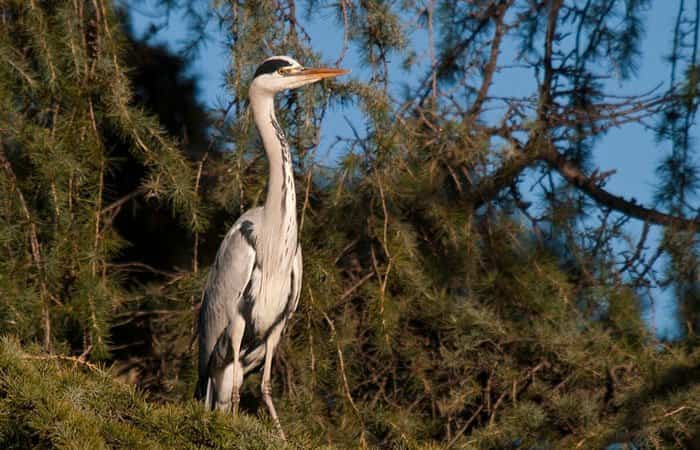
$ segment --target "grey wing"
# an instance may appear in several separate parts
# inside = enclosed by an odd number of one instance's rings
[[[254,265],[256,256],[255,244],[256,234],[261,218],[261,208],[256,208],[245,213],[239,218],[226,235],[220,246],[205,285],[198,323],[199,345],[199,379],[195,396],[203,400],[206,391],[209,365],[216,345],[238,309],[238,305],[250,280]]]
[[[293,297],[293,303],[289,317],[291,317],[292,313],[296,311],[298,304],[301,292],[303,272],[303,266],[301,245],[299,243],[297,249],[293,263],[293,267],[292,272],[294,276],[291,288],[291,292]]]
[[[301,246],[298,245],[292,265],[291,280],[288,300],[283,314],[279,320],[285,328],[287,323],[297,308],[301,293],[302,277],[302,259]],[[265,341],[260,341],[254,346],[244,351],[243,358],[244,373],[246,374],[258,367],[263,361],[265,354]]]
[[[292,308],[292,312],[296,311],[299,304],[299,298],[301,295],[301,280],[304,273],[304,266],[301,255],[301,244],[297,244],[297,252],[294,258],[294,263],[292,266],[292,270],[294,273],[294,282],[292,285],[292,294],[294,297],[294,305]]]

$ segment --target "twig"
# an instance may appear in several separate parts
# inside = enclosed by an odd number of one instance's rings
[[[26,354],[21,356],[21,359],[28,360],[36,360],[47,361],[51,360],[66,361],[70,361],[75,364],[79,364],[84,366],[95,372],[107,377],[107,373],[94,364],[87,361],[82,357],[78,357],[63,355],[27,355]]]
[[[486,98],[493,79],[494,74],[497,69],[497,63],[500,52],[501,43],[505,30],[504,22],[506,13],[512,4],[512,0],[500,3],[497,7],[497,12],[495,15],[495,29],[493,37],[491,41],[491,47],[489,59],[483,70],[484,72],[481,87],[480,87],[476,98],[467,114],[468,117],[474,117],[480,112]]]
[[[457,441],[471,424],[478,416],[484,408],[484,406],[482,403],[462,427],[457,432],[452,440],[448,443],[447,447],[448,449],[454,446]]]
[[[0,163],[10,183],[11,188],[15,191],[23,214],[29,225],[29,239],[31,247],[32,258],[39,274],[42,311],[42,320],[44,328],[43,342],[45,351],[51,351],[51,326],[49,304],[49,295],[44,276],[44,268],[42,260],[41,249],[36,223],[33,219],[29,209],[28,205],[22,192],[11,164],[6,156],[4,147],[0,139]]]
[[[194,192],[196,196],[199,190],[201,177],[204,164],[208,157],[208,152],[205,153],[199,162],[195,181]],[[194,274],[198,272],[198,257],[199,235],[199,231],[195,231],[195,241],[193,247],[193,260],[192,265]]]
[[[309,337],[309,346],[310,362],[309,366],[311,373],[311,388],[312,393],[316,384],[316,374],[315,369],[316,365],[315,363],[314,338],[312,331],[312,327],[311,310],[313,306],[312,303],[307,310],[307,330]]]
[[[351,393],[346,374],[343,354],[337,339],[336,330],[333,322],[325,312],[325,311],[320,310],[331,331],[331,340],[335,342],[338,356],[341,375],[346,396],[350,404],[357,415],[361,422],[363,422],[361,414],[355,403]],[[313,294],[311,288],[308,288],[309,294],[313,301]]]
[[[672,416],[683,411],[687,409],[693,409],[686,405],[684,405],[679,407],[672,411],[666,413],[661,416],[657,417],[653,419],[655,421]]]
[[[359,242],[359,239],[355,239],[344,247],[334,261],[334,264],[337,264],[347,251]]]
[[[303,230],[305,219],[306,211],[308,207],[310,189],[311,185],[312,171],[313,166],[308,168],[305,192],[304,202],[303,204],[301,216],[299,228],[299,233]]]
[[[543,361],[528,371],[528,373],[518,382],[514,379],[511,392],[505,390],[499,397],[493,406],[490,410],[489,426],[493,424],[495,421],[496,412],[503,401],[510,395],[515,404],[518,395],[526,389],[528,385],[526,385],[522,388],[518,389],[517,385],[526,381],[529,379],[534,379],[534,375],[549,363]]]
[[[340,301],[342,301],[349,297],[350,295],[375,274],[374,272],[370,272],[364,276],[354,284],[345,291],[340,297]]]
[[[143,193],[145,188],[139,186],[138,188],[122,197],[116,200],[101,210],[101,214],[105,215],[116,209],[121,208],[125,203]],[[113,214],[116,215],[116,212]]]
[[[339,1],[343,18],[343,45],[340,53],[338,58],[335,63],[335,66],[339,66],[339,65],[343,60],[349,44],[349,23],[347,9],[347,0],[341,0]]]

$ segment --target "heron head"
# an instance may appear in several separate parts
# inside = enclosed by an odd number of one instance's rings
[[[256,71],[250,88],[252,95],[256,92],[271,94],[288,89],[293,89],[325,79],[334,77],[348,73],[348,70],[333,68],[306,68],[292,58],[287,56],[274,56],[262,62]]]

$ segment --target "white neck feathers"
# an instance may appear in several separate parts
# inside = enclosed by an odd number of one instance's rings
[[[258,249],[265,265],[269,264],[286,266],[291,263],[296,250],[297,242],[296,200],[292,161],[288,145],[284,133],[276,119],[274,108],[274,96],[269,94],[251,95],[251,105],[255,123],[262,139],[269,163],[269,176],[267,193],[264,208],[263,221],[258,240],[262,244]]]

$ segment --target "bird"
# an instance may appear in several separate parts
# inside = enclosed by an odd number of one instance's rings
[[[240,216],[222,240],[204,287],[198,321],[199,366],[195,397],[209,409],[237,413],[241,386],[245,376],[262,365],[261,393],[273,422],[283,441],[285,437],[271,396],[271,367],[274,353],[286,324],[296,309],[300,298],[302,274],[302,252],[298,237],[296,201],[292,159],[285,134],[276,118],[274,103],[275,94],[348,73],[347,70],[335,68],[306,68],[290,56],[273,56],[263,61],[254,73],[249,89],[249,103],[269,164],[269,176],[264,205],[248,210]]]

